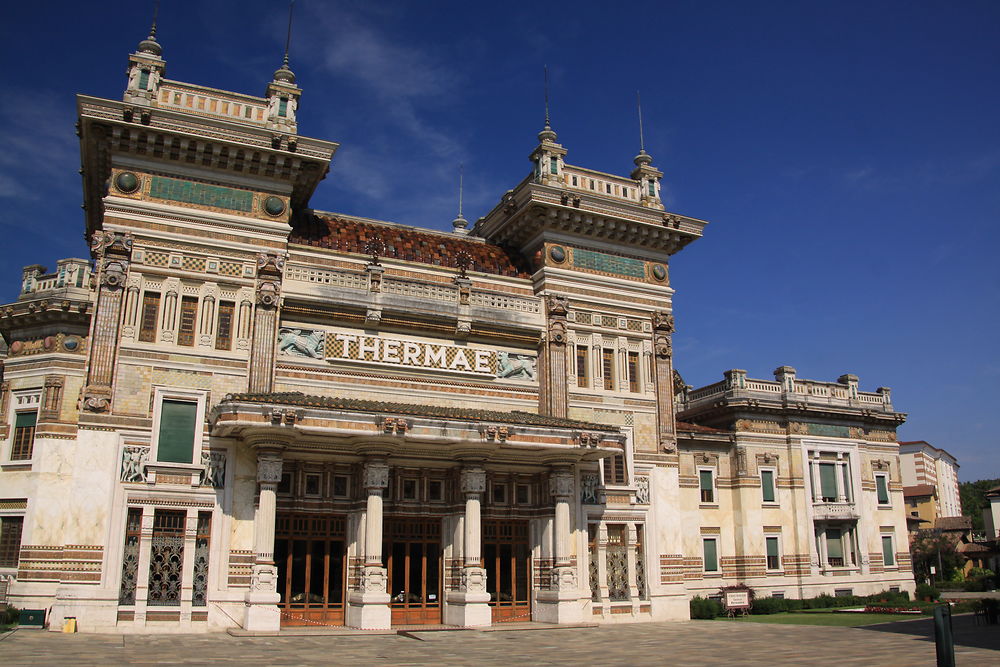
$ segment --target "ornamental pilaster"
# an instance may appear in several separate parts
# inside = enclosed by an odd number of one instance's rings
[[[279,312],[282,278],[285,265],[285,256],[267,253],[259,253],[257,260],[256,303],[254,311],[249,380],[249,392],[265,393],[271,391],[273,384],[275,342]]]
[[[676,450],[676,435],[674,417],[674,374],[672,364],[672,335],[675,329],[673,315],[666,311],[657,311],[652,314],[654,366],[654,382],[656,390],[658,423],[658,439],[660,451],[672,453]]]

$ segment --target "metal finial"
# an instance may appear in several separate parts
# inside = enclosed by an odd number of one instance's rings
[[[544,95],[545,117],[545,128],[550,128],[549,101],[549,82],[547,65],[544,65]]]
[[[458,217],[461,218],[463,217],[463,201],[464,179],[464,164],[460,163],[460,175],[459,192],[459,196]]]
[[[283,67],[287,68],[289,64],[289,55],[290,43],[292,28],[292,21],[294,4],[295,0],[290,0],[286,41],[283,60]]]
[[[159,5],[160,4],[159,0],[155,0],[154,7],[153,18],[150,31],[149,38],[155,40],[157,30],[157,26]]]
[[[640,143],[640,148],[643,153],[644,151],[644,143],[643,124],[641,104],[641,100],[639,91],[637,91],[637,105],[639,125]]]

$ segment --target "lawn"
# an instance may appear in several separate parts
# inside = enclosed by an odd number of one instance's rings
[[[735,622],[744,622],[778,624],[829,626],[851,627],[898,621],[909,620],[927,617],[910,614],[849,613],[819,612],[809,612],[803,613],[786,612],[774,614],[745,616],[731,619],[720,617],[716,620]]]

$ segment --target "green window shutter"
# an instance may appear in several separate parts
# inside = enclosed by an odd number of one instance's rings
[[[843,478],[843,486],[845,495],[848,501],[852,501],[852,497],[850,480],[849,465],[842,466]]]
[[[881,537],[882,543],[883,560],[885,566],[894,566],[895,564],[892,540],[891,536],[886,535]]]
[[[143,90],[147,90],[149,83],[149,77],[150,75],[149,70],[142,69],[144,70],[140,70],[140,78],[139,82],[138,87]]]
[[[878,503],[881,505],[889,504],[890,500],[887,485],[887,478],[883,475],[879,475],[874,479],[876,480]]]
[[[655,197],[656,193],[655,184],[655,182],[651,180],[648,182],[648,186],[649,196]]]
[[[836,499],[838,497],[836,479],[836,465],[831,463],[819,463],[821,494],[822,498],[832,498]]]
[[[558,160],[554,155],[550,159],[550,170],[551,174],[558,174]]]
[[[766,537],[766,555],[769,557],[778,557],[778,537]]]
[[[700,478],[700,490],[713,490],[712,477],[712,472],[708,470],[703,470],[699,472]]]
[[[287,110],[288,102],[287,98],[280,98],[278,115],[283,117],[287,116]]]
[[[704,551],[704,569],[708,572],[713,572],[718,571],[717,540],[713,539],[703,539]]]
[[[37,412],[31,411],[33,412],[20,412],[16,414],[15,425],[15,429],[20,428],[24,428],[35,427],[37,420]]]
[[[196,435],[196,419],[198,404],[193,402],[172,400],[164,400],[161,405],[157,460],[162,462],[193,463],[193,448]]]
[[[770,470],[762,470],[761,475],[762,493],[764,502],[775,502],[774,471]]]
[[[828,558],[843,558],[843,545],[841,539],[841,531],[838,529],[826,529],[827,549],[827,554]]]

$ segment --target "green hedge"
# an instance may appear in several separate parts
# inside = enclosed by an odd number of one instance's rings
[[[723,614],[724,612],[722,604],[715,600],[707,599],[697,596],[690,600],[690,614],[692,619],[712,619]]]
[[[921,600],[929,599],[931,600],[935,600],[939,599],[940,595],[939,591],[930,585],[921,583],[922,584],[917,584],[915,594],[916,599]]]
[[[892,606],[899,605],[906,605],[910,603],[909,595],[905,592],[884,591],[879,593],[867,596],[847,596],[837,597],[825,594],[812,598],[801,599],[779,598],[756,598],[751,609],[751,613],[762,615],[794,611],[850,607],[858,607],[870,605]]]
[[[0,605],[0,625],[12,625],[17,623],[19,619],[19,610],[15,607],[8,605]]]

